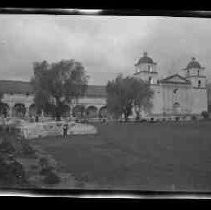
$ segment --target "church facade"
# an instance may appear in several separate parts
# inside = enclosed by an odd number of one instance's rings
[[[152,58],[148,57],[147,53],[144,54],[135,65],[135,70],[134,77],[143,79],[144,81],[148,81],[154,93],[152,100],[153,107],[149,113],[142,113],[143,115],[147,115],[153,117],[178,116],[182,116],[201,115],[202,111],[207,111],[208,104],[207,95],[206,81],[205,68],[201,66],[199,62],[193,57],[186,67],[187,68],[182,69],[180,74],[175,74],[167,77],[163,79],[160,79],[159,74],[157,70],[157,63],[154,62]]]

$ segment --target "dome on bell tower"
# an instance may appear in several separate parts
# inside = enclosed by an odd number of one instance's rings
[[[154,64],[153,59],[148,56],[147,52],[144,52],[143,54],[143,58],[142,56],[135,65],[136,66],[140,65],[141,64],[147,63],[150,64]]]
[[[201,66],[200,63],[197,61],[196,60],[195,56],[194,58],[193,56],[190,62],[189,62],[186,68],[187,69],[195,68],[199,68],[200,70]]]
[[[149,84],[157,84],[158,77],[157,66],[156,66],[157,64],[148,56],[147,52],[145,52],[143,53],[143,57],[141,57],[135,65],[135,71],[134,75],[145,81],[149,82]]]

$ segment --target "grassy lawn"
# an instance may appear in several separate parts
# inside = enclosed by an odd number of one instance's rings
[[[65,170],[71,173],[76,177],[98,185],[100,189],[109,188],[114,189],[155,190],[211,190],[211,122],[167,122],[169,123],[151,124],[147,123],[137,124],[118,124],[112,123],[108,125],[102,124],[96,124],[99,132],[97,135],[73,136],[64,139],[61,137],[48,137],[40,139],[30,140],[32,144],[41,146],[46,151],[52,155],[56,160],[63,164]]]

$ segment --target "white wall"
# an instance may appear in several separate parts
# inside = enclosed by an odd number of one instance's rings
[[[193,102],[192,107],[192,113],[195,114],[201,114],[202,111],[207,111],[208,107],[207,94],[207,90],[205,89],[192,89]]]
[[[165,112],[167,114],[174,114],[173,104],[175,103],[179,103],[181,108],[181,114],[186,114],[191,113],[191,109],[193,101],[192,100],[192,94],[191,89],[193,88],[189,85],[171,84],[163,84],[162,87],[163,105],[163,112]],[[176,89],[177,89],[176,93],[172,92]]]

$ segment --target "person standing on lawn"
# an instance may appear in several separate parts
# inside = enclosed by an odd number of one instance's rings
[[[66,138],[67,138],[68,127],[68,123],[65,123],[63,126],[63,137]]]

